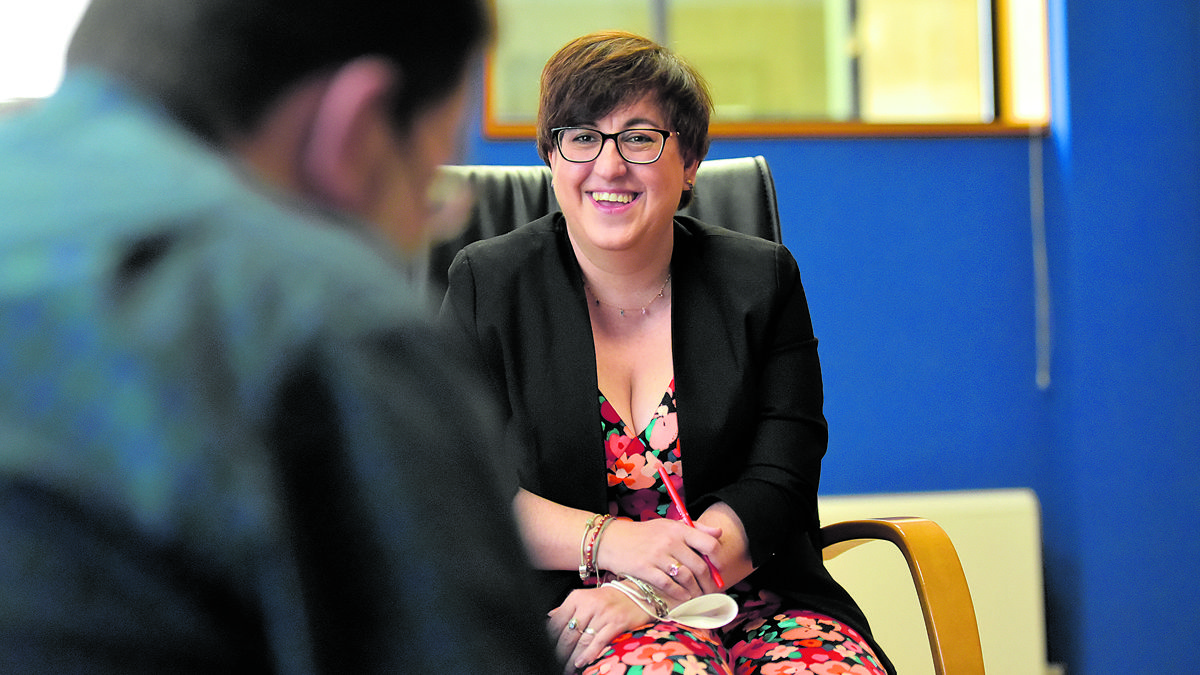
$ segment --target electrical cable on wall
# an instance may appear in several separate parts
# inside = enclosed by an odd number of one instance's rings
[[[1045,391],[1049,389],[1051,382],[1051,300],[1048,257],[1046,238],[1043,161],[1043,139],[1038,132],[1031,130],[1029,144],[1029,182],[1034,280],[1036,361],[1035,381],[1039,390]]]

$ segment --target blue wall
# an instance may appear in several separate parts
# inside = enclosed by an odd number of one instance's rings
[[[1138,663],[1129,627],[1142,625],[1162,653],[1195,645],[1200,637],[1200,542],[1193,529],[1200,512],[1200,56],[1200,1],[1069,0],[1058,8],[1058,100],[1046,174],[1056,307],[1057,381],[1049,401],[1051,465],[1042,483],[1051,609],[1079,673],[1158,672],[1150,663]],[[1193,670],[1194,666],[1165,666],[1162,670]]]
[[[1046,391],[1036,387],[1029,139],[823,139],[715,141],[710,157],[766,155],[775,173],[786,241],[800,263],[821,348],[832,442],[822,485],[826,494],[1028,486],[1037,490],[1043,506],[1050,656],[1074,673],[1157,673],[1163,658],[1190,660],[1200,637],[1200,538],[1190,528],[1200,515],[1200,6],[1196,0],[1050,0],[1055,117],[1050,138],[1034,140],[1042,153],[1053,312],[1052,384]],[[538,164],[531,142],[491,142],[474,135],[466,151],[470,163]]]

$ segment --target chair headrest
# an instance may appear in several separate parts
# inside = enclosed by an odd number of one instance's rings
[[[455,254],[468,243],[504,233],[559,209],[551,185],[551,173],[546,166],[475,166],[445,166],[448,172],[465,180],[474,193],[475,201],[467,226],[459,237],[437,246],[431,254],[429,279],[435,288],[445,288],[447,270]],[[694,199],[681,213],[714,225],[781,243],[781,231],[775,190],[771,174],[765,158],[756,156],[702,161],[696,177]]]

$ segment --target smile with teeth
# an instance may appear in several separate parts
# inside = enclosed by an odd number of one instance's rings
[[[636,197],[636,193],[614,192],[592,192],[592,198],[598,202],[606,202],[626,204],[631,202]]]

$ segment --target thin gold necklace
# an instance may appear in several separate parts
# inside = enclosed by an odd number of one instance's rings
[[[663,297],[666,286],[670,283],[671,279],[670,271],[656,295],[652,297],[650,301],[640,308],[640,314],[644,315],[648,314],[649,309],[654,302]],[[584,283],[585,288],[592,297],[596,306],[607,306],[612,307],[618,310],[620,316],[625,317],[627,309],[613,304],[601,301],[585,280]]]

